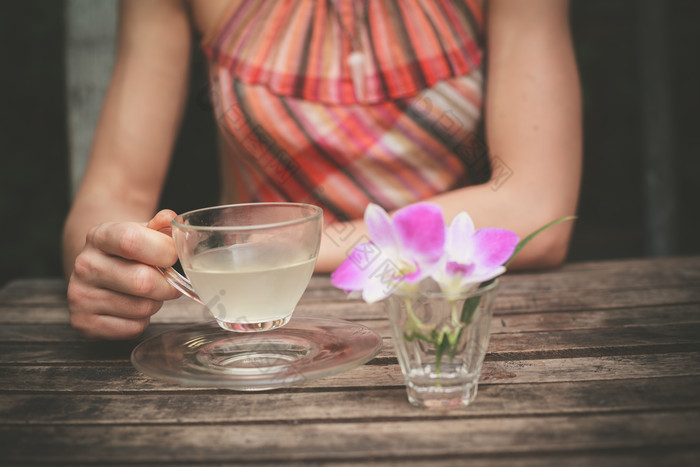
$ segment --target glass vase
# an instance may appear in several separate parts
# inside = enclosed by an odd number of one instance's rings
[[[440,409],[464,408],[476,398],[479,376],[490,338],[490,326],[494,299],[498,286],[498,280],[469,292],[456,295],[442,294],[435,283],[414,293],[396,292],[385,301],[389,315],[394,346],[405,380],[409,402],[415,406]]]

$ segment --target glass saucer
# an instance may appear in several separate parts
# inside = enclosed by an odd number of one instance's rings
[[[257,391],[284,387],[339,373],[367,362],[377,354],[381,347],[381,337],[374,331],[360,324],[334,319],[293,317],[289,323],[277,329],[255,333],[226,331],[215,322],[169,331],[145,340],[134,349],[131,356],[132,364],[140,371],[150,376],[182,384],[204,387],[216,387],[247,391]]]

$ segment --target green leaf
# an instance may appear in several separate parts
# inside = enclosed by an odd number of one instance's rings
[[[465,300],[463,306],[461,316],[461,322],[466,325],[470,324],[474,313],[478,307],[482,296],[475,296]],[[491,280],[486,283],[482,284],[481,287],[485,286],[494,281]]]
[[[506,266],[512,261],[519,251],[537,235],[543,231],[559,223],[571,220],[576,219],[576,216],[567,216],[553,221],[541,227],[520,241],[517,245],[512,255],[506,262],[503,266]]]
[[[459,330],[453,338],[452,341],[452,345],[450,349],[449,358],[450,356],[450,361],[452,362],[457,352],[459,343],[463,334],[463,332],[466,328],[466,326],[460,326]]]
[[[437,339],[436,347],[435,352],[435,373],[439,376],[441,369],[441,364],[443,355],[450,345],[448,333],[444,328],[440,333]]]
[[[450,348],[455,347],[456,347],[458,343],[462,333],[463,328],[465,327],[461,326],[460,327],[453,330],[447,334]]]

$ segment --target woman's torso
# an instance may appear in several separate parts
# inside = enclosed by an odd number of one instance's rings
[[[477,183],[488,178],[488,160],[482,145],[475,144],[474,131],[481,117],[481,53],[478,37],[481,21],[480,3],[467,0],[444,1],[370,0],[353,5],[351,0],[290,0],[286,1],[220,0],[191,0],[192,19],[202,35],[204,49],[208,56],[214,106],[223,141],[224,202],[275,201],[301,201],[322,205],[330,219],[348,219],[360,217],[367,203],[373,202],[391,210],[463,185]],[[363,89],[358,90],[346,58],[358,48],[363,53]]]

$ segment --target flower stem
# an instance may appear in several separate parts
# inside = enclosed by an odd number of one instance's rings
[[[405,306],[407,313],[408,319],[404,327],[404,336],[409,342],[416,338],[430,342],[430,340],[423,332],[426,328],[419,318],[414,314],[412,303],[409,298],[405,298]]]
[[[454,326],[458,326],[460,322],[460,318],[459,311],[457,306],[457,302],[455,300],[451,300],[450,303],[451,309],[452,325]]]
[[[421,340],[433,346],[435,353],[435,374],[439,376],[445,354],[450,355],[450,360],[454,359],[465,323],[462,322],[462,313],[455,300],[450,300],[451,326],[445,325],[439,331],[435,328],[430,328],[423,323],[416,315],[413,309],[413,305],[410,299],[406,297],[405,302],[405,307],[407,315],[407,320],[404,327],[404,338],[409,342],[416,339]],[[437,380],[436,385],[441,387],[441,382]]]

